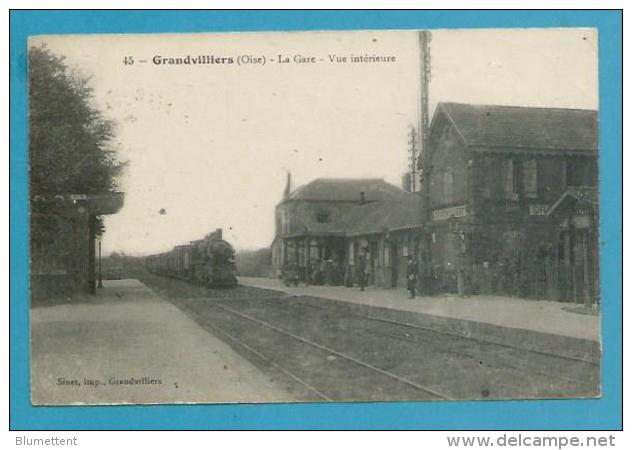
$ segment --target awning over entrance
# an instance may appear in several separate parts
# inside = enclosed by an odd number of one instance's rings
[[[546,214],[549,217],[559,214],[563,211],[567,211],[572,208],[578,214],[585,214],[587,210],[595,211],[598,204],[598,193],[596,188],[592,187],[577,187],[567,189],[549,209]]]

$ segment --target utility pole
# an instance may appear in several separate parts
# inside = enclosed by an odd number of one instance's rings
[[[103,288],[102,279],[102,244],[101,237],[99,237],[98,242],[98,283],[97,287],[99,288]]]
[[[417,163],[417,167],[420,173],[420,190],[422,221],[427,221],[430,217],[429,201],[428,158],[429,99],[429,86],[431,79],[431,61],[429,45],[431,41],[431,33],[428,31],[419,31],[419,38],[420,60],[420,112],[419,143],[421,144]]]
[[[97,219],[95,213],[90,212],[88,219],[88,286],[88,290],[89,294],[94,295],[96,294],[95,265],[95,247],[96,227]]]
[[[431,214],[429,197],[430,193],[430,161],[428,145],[429,113],[429,86],[431,78],[431,61],[429,44],[431,40],[431,35],[429,31],[420,31],[418,35],[420,56],[420,94],[419,137],[418,141],[420,145],[417,161],[417,168],[419,175],[419,221],[421,226],[430,222],[432,214]],[[431,269],[432,261],[432,249],[431,238],[424,226],[421,233],[422,243],[422,268],[423,285],[427,293],[431,292],[434,288]]]
[[[418,140],[417,131],[414,126],[411,126],[409,145],[409,155],[410,183],[410,192],[417,192],[418,162],[417,160],[418,156]]]

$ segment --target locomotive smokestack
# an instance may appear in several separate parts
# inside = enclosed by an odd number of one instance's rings
[[[216,231],[216,238],[220,240],[223,239],[222,236],[222,228],[218,228]]]

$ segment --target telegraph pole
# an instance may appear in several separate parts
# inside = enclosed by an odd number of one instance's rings
[[[102,279],[102,244],[101,237],[99,237],[98,242],[98,283],[97,287],[99,288],[103,288]]]
[[[420,190],[422,221],[427,221],[430,217],[429,201],[428,158],[429,99],[429,86],[431,78],[431,61],[429,44],[431,41],[431,33],[428,31],[419,31],[419,38],[420,60],[420,112],[419,143],[421,144],[417,163],[417,167],[420,173]]]
[[[410,138],[409,143],[409,166],[411,179],[410,184],[410,191],[414,193],[417,191],[418,164],[418,140],[417,131],[415,127],[411,126]]]
[[[419,134],[418,141],[420,146],[417,161],[417,168],[419,175],[419,210],[420,226],[430,222],[432,214],[431,214],[429,197],[430,193],[429,185],[430,165],[428,146],[429,112],[429,86],[431,78],[431,61],[429,44],[431,40],[431,35],[429,31],[420,31],[418,35],[420,55],[420,95]],[[432,261],[432,247],[430,235],[424,225],[421,233],[422,241],[422,273],[424,290],[428,293],[433,291],[432,273],[431,269]]]

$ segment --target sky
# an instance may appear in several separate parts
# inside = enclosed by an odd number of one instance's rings
[[[288,170],[291,174],[293,189],[316,178],[380,178],[399,186],[406,168],[410,127],[419,123],[419,50],[417,33],[406,31],[317,32],[127,35],[44,36],[31,39],[30,45],[45,44],[53,53],[65,56],[68,66],[90,76],[96,103],[106,116],[117,122],[117,145],[120,159],[129,163],[119,182],[126,204],[119,213],[105,218],[104,255],[114,251],[137,255],[157,253],[198,238],[217,228],[224,228],[225,238],[239,249],[254,249],[269,246],[274,236],[274,209],[283,194]],[[598,109],[597,33],[589,29],[505,29],[501,30],[434,30],[431,43],[432,79],[429,87],[431,115],[439,101],[449,102]],[[233,57],[233,64],[175,65],[153,64],[153,58],[189,56]],[[353,55],[391,56],[391,62],[350,62]],[[347,56],[347,62],[330,62],[330,58]],[[265,64],[242,64],[246,60],[264,60]],[[279,54],[290,59],[290,63],[279,63]],[[295,57],[302,61],[314,57],[316,62],[294,62]]]

